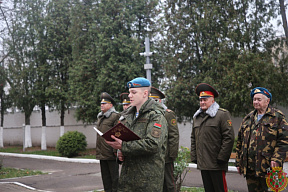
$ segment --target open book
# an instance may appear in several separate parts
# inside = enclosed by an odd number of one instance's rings
[[[140,137],[127,127],[123,124],[120,121],[119,123],[104,133],[103,133],[98,129],[95,127],[93,127],[97,133],[105,139],[105,140],[110,141],[114,141],[111,137],[111,135],[113,135],[118,138],[122,140],[123,141],[128,141],[139,140],[140,138]]]

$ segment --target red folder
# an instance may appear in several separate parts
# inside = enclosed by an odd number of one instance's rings
[[[105,140],[110,141],[114,141],[111,137],[111,135],[113,135],[117,138],[121,139],[123,141],[130,141],[142,139],[140,137],[127,127],[123,124],[120,121],[119,123],[104,133],[103,133],[100,131],[95,127],[93,127],[97,133],[105,139]]]

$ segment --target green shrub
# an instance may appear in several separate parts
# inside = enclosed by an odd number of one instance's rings
[[[85,151],[87,146],[86,137],[84,134],[77,131],[69,131],[64,134],[64,135],[60,137],[58,141],[57,140],[56,148],[61,155],[67,157],[72,157],[77,156],[79,152],[84,151]]]
[[[174,162],[174,176],[176,184],[176,191],[179,192],[181,191],[181,186],[189,170],[188,168],[187,170],[188,163],[190,160],[190,152],[189,148],[181,146],[178,152],[178,156]]]

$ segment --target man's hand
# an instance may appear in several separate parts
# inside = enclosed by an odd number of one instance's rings
[[[274,167],[279,167],[279,164],[277,162],[273,161],[272,160],[270,164],[271,168]]]
[[[122,147],[122,140],[117,138],[113,135],[111,135],[111,138],[115,140],[116,141],[109,141],[105,140],[105,142],[113,148],[116,149],[121,149]]]
[[[124,157],[121,150],[117,150],[117,156],[119,160],[120,161],[124,161]]]

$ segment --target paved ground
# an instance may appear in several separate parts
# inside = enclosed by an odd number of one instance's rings
[[[14,154],[0,153],[0,158],[4,157],[3,162],[3,167],[12,167],[21,169],[24,168],[35,170],[40,170],[49,174],[44,175],[24,177],[20,178],[2,179],[0,181],[0,192],[30,192],[35,191],[52,192],[86,192],[103,189],[101,178],[99,162],[96,160],[84,160],[42,156],[36,155],[24,155],[24,157],[18,154]],[[226,177],[228,185],[228,189],[240,192],[247,192],[246,180],[241,176],[230,168],[230,171],[227,173]],[[183,185],[185,186],[196,187],[203,187],[200,171],[192,167],[196,167],[191,164]]]

